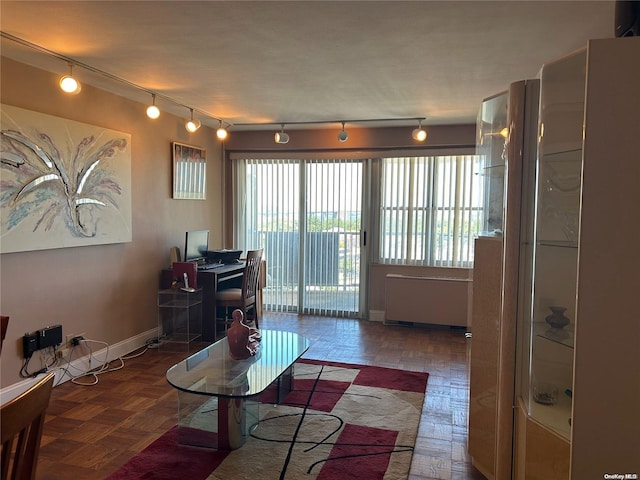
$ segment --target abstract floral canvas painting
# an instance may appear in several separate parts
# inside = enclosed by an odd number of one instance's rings
[[[131,138],[128,134],[7,105],[1,105],[0,164],[0,210],[1,228],[0,251],[4,253],[102,244],[130,242],[132,238],[131,223]]]

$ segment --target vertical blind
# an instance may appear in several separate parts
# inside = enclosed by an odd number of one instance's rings
[[[305,235],[301,237],[305,240],[304,249],[305,286],[303,303],[305,312],[336,316],[355,316],[359,315],[360,269],[360,242],[362,199],[362,161],[309,161],[305,165],[306,188],[305,203]]]
[[[382,162],[380,205],[380,250],[379,255],[381,263],[457,267],[469,267],[473,266],[474,240],[481,228],[483,211],[483,185],[479,173],[481,158],[475,155],[428,156],[384,158]]]
[[[360,305],[360,242],[363,162],[350,160],[312,160],[246,159],[241,162],[238,189],[239,194],[238,239],[243,249],[264,247],[267,270],[267,283],[263,293],[265,308],[274,311],[294,311],[303,313],[338,316],[358,316]]]
[[[238,237],[244,240],[241,244],[245,250],[253,248],[264,248],[264,257],[267,267],[267,279],[263,294],[263,301],[267,309],[275,311],[297,311],[298,301],[298,282],[297,265],[299,256],[300,198],[300,163],[295,160],[245,160],[243,163],[245,175],[239,180],[243,183],[244,203],[239,206],[244,209],[244,221],[237,226],[242,231]]]

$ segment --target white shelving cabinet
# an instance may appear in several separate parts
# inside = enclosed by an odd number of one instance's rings
[[[567,479],[608,478],[606,474],[640,474],[640,410],[636,401],[640,396],[640,316],[637,299],[640,289],[638,240],[640,231],[640,37],[592,40],[585,49],[544,65],[541,74],[538,158],[536,182],[523,192],[535,197],[535,216],[529,219],[534,228],[522,228],[520,259],[522,263],[518,312],[518,343],[516,381],[515,478]],[[551,306],[563,306],[570,323],[562,328],[554,328],[545,321]],[[557,400],[549,405],[534,398],[534,387],[549,383],[557,390]]]

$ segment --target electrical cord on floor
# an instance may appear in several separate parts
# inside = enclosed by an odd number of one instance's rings
[[[32,373],[28,371],[28,366],[32,357],[32,355],[23,360],[23,363],[19,373],[21,378],[29,378],[34,377],[39,373]]]
[[[46,351],[43,353],[47,354],[52,355],[52,360],[50,364],[45,356],[44,360],[45,366],[38,370],[34,372],[28,372],[28,366],[33,356],[33,354],[23,360],[23,364],[19,372],[20,378],[34,378],[41,374],[46,373],[57,363],[56,352],[56,347],[47,347]],[[41,362],[43,359],[41,349],[39,354],[41,359]],[[50,352],[53,350],[53,353]]]
[[[56,375],[59,379],[54,386],[61,384],[66,375],[69,377],[74,384],[85,386],[91,386],[98,383],[98,375],[122,369],[125,365],[124,360],[132,359],[140,356],[147,352],[148,350],[157,339],[151,339],[146,342],[145,345],[133,351],[134,353],[119,357],[107,362],[110,346],[105,342],[88,339],[82,339],[77,343],[73,344],[69,350],[66,359],[63,357],[58,357],[58,350],[56,346],[47,347],[44,351],[38,351],[42,363],[44,360],[45,366],[34,372],[29,371],[29,365],[33,355],[24,359],[19,374],[21,378],[34,378],[41,374],[51,371],[55,371]],[[73,352],[84,341],[89,351],[89,365],[91,366],[94,361],[100,365],[87,371],[79,368],[72,364]],[[107,346],[104,360],[100,360],[95,356],[91,346],[92,342]],[[78,381],[79,378],[90,376],[95,380],[89,383]],[[120,361],[119,366],[111,367],[112,362]],[[77,373],[73,374],[70,369],[74,369]],[[43,355],[49,356],[44,358]]]
[[[83,386],[91,386],[96,385],[99,381],[98,376],[107,373],[119,370],[124,368],[125,364],[124,360],[135,358],[144,354],[149,348],[149,343],[139,348],[139,352],[118,357],[112,360],[108,361],[110,345],[106,342],[89,339],[82,339],[78,344],[85,344],[89,351],[89,366],[91,367],[93,362],[97,362],[99,366],[91,368],[88,371],[79,369],[71,364],[72,353],[75,347],[74,345],[70,351],[64,373],[70,376],[72,383]],[[106,351],[103,360],[99,359],[95,356],[91,344],[98,344],[106,346]],[[87,377],[92,377],[94,381],[86,382],[77,380]],[[81,373],[74,375],[70,375],[69,368],[72,368]],[[117,361],[121,363],[113,368],[111,364]]]
[[[110,368],[111,361],[107,362],[110,346],[105,342],[88,339],[84,339],[79,342],[84,343],[89,349],[89,366],[92,367],[92,360],[100,362],[100,366],[92,368],[80,375],[74,377],[70,380],[75,384],[85,386],[91,386],[97,384],[99,381],[98,376],[104,373],[118,370],[124,367],[124,362],[121,357],[113,360],[114,361],[119,360],[121,364],[117,367]],[[95,357],[90,344],[96,343],[107,346],[104,360],[100,361]],[[89,383],[81,382],[76,379],[93,376],[93,381]]]
[[[147,348],[157,349],[158,348],[163,344],[166,339],[166,335],[161,337],[153,337],[147,340],[146,344]]]
[[[72,345],[68,353],[68,358],[67,356],[66,363],[67,363],[65,367],[58,367],[57,371],[58,370],[62,372],[58,382],[53,386],[55,387],[62,383],[62,380],[66,374],[70,376],[68,377],[72,377],[69,371],[70,367],[76,368],[71,365],[71,359],[74,351],[77,345]],[[58,359],[58,363],[60,363],[60,360],[66,360],[62,357]]]
[[[142,355],[147,352],[150,347],[148,344],[147,344],[142,347],[139,348],[140,352],[136,353],[131,353],[125,356],[121,356],[120,358],[125,359],[123,360],[132,359],[138,357]]]

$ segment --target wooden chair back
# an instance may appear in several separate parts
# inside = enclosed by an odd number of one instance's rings
[[[260,274],[260,268],[262,260],[263,249],[247,251],[246,266],[243,274],[242,295],[242,303],[244,307],[255,304],[257,291],[258,291]]]
[[[259,317],[261,310],[257,304],[257,301],[261,301],[261,297],[258,295],[260,275],[260,270],[262,262],[263,249],[257,249],[248,251],[240,289],[236,288],[226,289],[217,292],[216,303],[216,307],[222,307],[225,311],[224,317],[220,318],[226,329],[231,323],[231,317],[228,315],[232,309],[238,309],[242,310],[245,319],[249,319],[248,311],[253,309],[253,318],[254,326],[258,328]]]
[[[25,392],[3,405],[0,410],[0,425],[2,445],[1,456],[1,479],[28,480],[34,479],[45,417],[45,413],[49,403],[55,375],[52,371]]]

